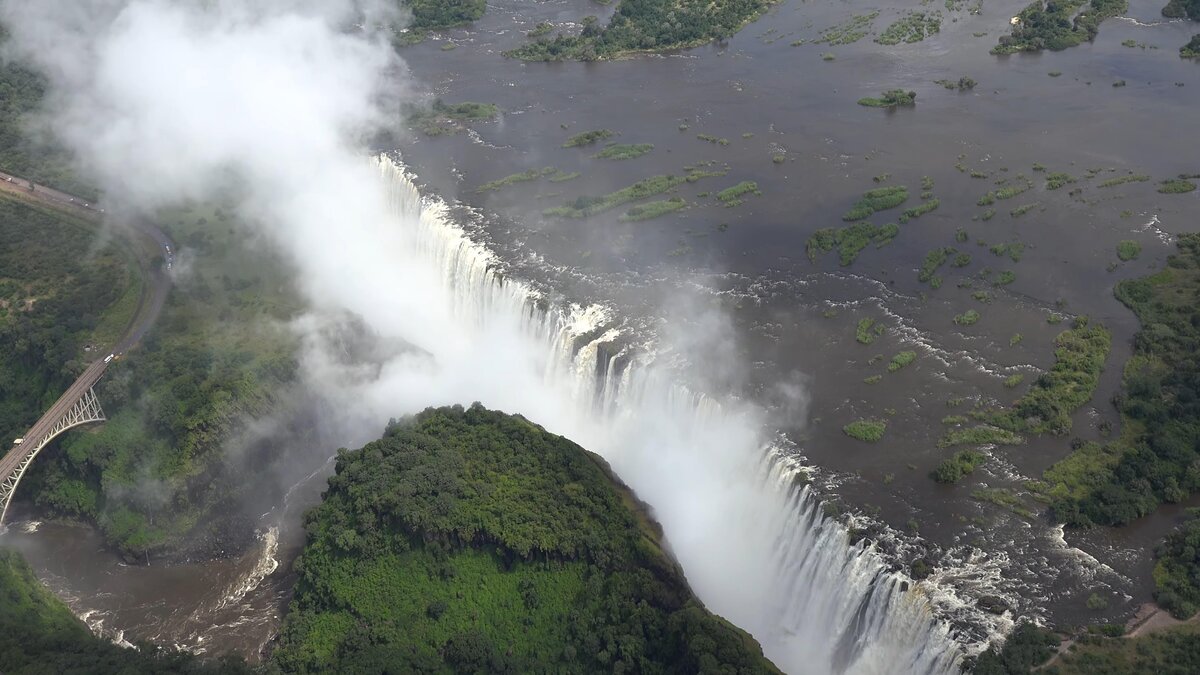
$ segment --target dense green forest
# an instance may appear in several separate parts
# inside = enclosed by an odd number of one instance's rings
[[[1196,624],[1188,624],[1137,638],[1104,637],[1094,633],[1083,636],[1074,647],[1051,666],[1041,671],[1049,675],[1193,675],[1200,671],[1200,633]]]
[[[1180,48],[1181,57],[1188,58],[1196,58],[1200,57],[1200,34],[1195,34],[1187,44]]]
[[[1189,18],[1196,21],[1200,21],[1200,0],[1170,0],[1162,11],[1163,16],[1170,18]]]
[[[382,439],[354,451],[341,451],[323,503],[307,515],[308,541],[297,566],[300,578],[274,661],[286,672],[540,672],[777,673],[750,636],[704,609],[690,592],[679,568],[660,548],[660,532],[626,487],[617,482],[602,459],[524,419],[475,406],[430,409],[413,418],[391,424]]]
[[[971,672],[975,675],[1027,675],[1032,672],[1055,675],[1193,675],[1200,671],[1200,625],[1192,623],[1178,626],[1135,638],[1122,637],[1119,625],[1116,631],[1108,631],[1106,627],[1095,627],[1077,636],[1071,646],[1050,665],[1033,670],[1050,660],[1059,644],[1059,638],[1050,631],[1023,621],[1009,636],[1001,649],[992,648],[979,656]]]
[[[609,24],[602,28],[593,17],[587,17],[578,36],[559,35],[551,39],[543,38],[508,52],[506,56],[535,61],[581,60],[588,61],[615,57],[635,51],[659,51],[696,45],[728,38],[766,11],[773,3],[769,0],[732,0],[716,3],[705,0],[621,0]]]
[[[1061,486],[1055,493],[1052,507],[1055,518],[1072,525],[1123,524],[1153,511],[1162,502],[1178,502],[1200,489],[1200,453],[1196,450],[1200,437],[1200,234],[1180,235],[1177,253],[1169,258],[1165,269],[1147,277],[1123,281],[1116,286],[1116,296],[1134,311],[1143,326],[1134,339],[1134,353],[1124,368],[1123,391],[1116,401],[1124,422],[1121,438],[1105,445],[1094,443],[1079,444],[1074,453],[1047,471],[1047,478]]]
[[[230,675],[253,672],[237,657],[229,657],[210,662],[201,662],[190,654],[163,650],[149,645],[140,645],[138,649],[122,648],[105,639],[96,637],[70,611],[67,607],[39,582],[21,556],[12,550],[0,548],[0,671],[8,675],[92,675],[193,674],[219,673]]]
[[[1189,509],[1188,519],[1166,538],[1156,551],[1157,562],[1153,574],[1156,589],[1155,601],[1178,619],[1188,619],[1200,610],[1200,509]]]
[[[112,244],[96,246],[97,230],[88,224],[70,219],[0,194],[0,345],[5,346],[0,351],[0,448],[7,453],[11,440],[24,432],[92,360],[99,357],[98,348],[90,354],[84,351],[85,345],[114,340],[136,306],[142,283],[134,265]]]
[[[426,30],[452,27],[472,22],[482,17],[486,8],[486,0],[402,0],[402,4],[412,12],[412,21],[408,27],[417,30]]]
[[[175,286],[157,323],[140,345],[112,364],[96,389],[109,420],[96,430],[69,432],[31,467],[19,490],[47,513],[96,522],[111,543],[128,556],[140,558],[147,553],[173,550],[204,528],[222,527],[211,518],[218,507],[227,506],[235,491],[249,489],[244,480],[223,480],[239,470],[228,464],[224,445],[249,420],[274,409],[273,391],[291,379],[295,367],[290,340],[272,324],[292,317],[296,303],[282,292],[284,274],[268,259],[238,242],[230,217],[217,211],[185,210],[163,216],[183,245],[182,253],[195,257],[187,283]],[[51,251],[37,265],[53,269],[58,253]],[[55,386],[44,395],[52,399],[62,390]]]
[[[1093,0],[1084,8],[1084,0],[1035,0],[1018,14],[1019,22],[1013,27],[1010,35],[1001,36],[998,45],[992,49],[992,54],[1008,54],[1025,51],[1062,50],[1094,39],[1103,20],[1120,15],[1128,9],[1128,0]]]

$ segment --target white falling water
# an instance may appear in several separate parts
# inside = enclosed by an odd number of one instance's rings
[[[887,570],[881,557],[862,543],[851,545],[847,528],[824,515],[816,497],[796,480],[799,468],[747,404],[720,403],[676,384],[666,368],[657,367],[652,354],[622,346],[620,321],[605,306],[552,303],[530,284],[504,276],[499,258],[448,218],[443,202],[422,197],[403,167],[385,156],[375,161],[398,227],[409,229],[404,238],[434,267],[455,314],[466,325],[503,324],[541,351],[539,385],[559,397],[558,414],[512,407],[523,398],[482,401],[493,407],[518,412],[604,456],[622,478],[651,506],[694,590],[709,608],[751,632],[777,666],[796,675],[928,673],[956,673],[963,652],[946,623],[936,619],[922,584]]]

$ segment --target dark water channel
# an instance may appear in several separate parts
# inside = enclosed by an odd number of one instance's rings
[[[1004,403],[1021,395],[1002,381],[1019,373],[1029,382],[1052,363],[1053,337],[1065,327],[1047,319],[1085,314],[1111,328],[1115,344],[1096,397],[1075,416],[1073,435],[1097,440],[1102,421],[1120,422],[1110,403],[1137,321],[1111,294],[1115,282],[1161,267],[1175,233],[1193,230],[1200,221],[1200,195],[1158,195],[1153,181],[1101,188],[1099,181],[1131,172],[1160,179],[1199,171],[1200,64],[1176,56],[1197,27],[1179,22],[1161,24],[1156,3],[1134,3],[1131,19],[1108,20],[1094,43],[1058,53],[994,57],[987,52],[1026,0],[990,1],[979,15],[935,6],[882,6],[859,3],[784,2],[727,43],[675,54],[605,63],[526,64],[500,57],[540,20],[562,23],[606,10],[584,0],[532,3],[498,0],[481,22],[403,51],[417,86],[447,100],[497,103],[501,119],[453,137],[412,138],[401,151],[432,192],[476,207],[496,245],[533,274],[561,280],[565,288],[652,318],[693,303],[721,308],[732,318],[740,364],[721,385],[774,406],[776,421],[821,476],[833,497],[909,539],[942,549],[942,579],[1015,598],[1020,610],[1068,624],[1127,616],[1149,597],[1150,549],[1181,515],[1171,507],[1125,529],[1072,533],[970,497],[979,488],[1015,488],[1069,453],[1069,437],[1032,439],[1025,445],[994,450],[986,467],[955,487],[938,486],[927,473],[952,451],[936,448],[945,415],[963,414],[977,401]],[[125,566],[87,529],[15,522],[8,535],[54,589],[110,634],[255,655],[275,630],[299,539],[298,513],[317,499],[327,467],[260,521],[262,538],[239,559],[192,565]],[[804,244],[816,229],[841,225],[841,214],[884,173],[916,197],[923,177],[931,178],[941,207],[906,224],[889,247],[868,247],[851,267],[840,267],[834,253],[810,262]],[[690,208],[650,222],[620,223],[621,208],[578,222],[545,220],[540,210],[703,162],[729,172],[679,187]],[[942,10],[942,31],[919,44],[882,46],[868,38],[852,45],[790,44],[877,7],[876,34],[904,9]],[[601,128],[616,130],[621,143],[654,143],[653,153],[627,162],[593,159],[594,149],[563,149],[568,135]],[[936,291],[915,278],[925,252],[945,245],[972,254],[969,266],[941,269],[944,285]],[[583,174],[573,182],[526,182],[481,196],[476,186],[520,171],[550,166]],[[855,105],[856,99],[898,87],[918,92],[917,107],[891,112]],[[1034,183],[1032,190],[994,205],[996,216],[984,222],[979,197],[1021,173]],[[886,439],[870,446],[846,439],[841,426],[864,416],[889,419]],[[730,209],[715,203],[710,194],[744,180],[755,181],[761,193]],[[870,346],[855,342],[855,323],[863,317],[881,322],[887,331]],[[1072,174],[1079,182],[1051,192],[1035,165]],[[1115,245],[1128,238],[1144,246],[1140,259],[1116,265]],[[917,350],[918,360],[895,374],[883,372],[888,359],[901,350]],[[1026,245],[1019,261],[992,255],[985,245],[1007,242]],[[1015,282],[999,288],[977,278],[983,269],[1014,271]],[[933,81],[965,76],[980,83],[970,92],[949,91]],[[1111,599],[1106,613],[1085,610],[1084,600],[1094,590]],[[951,320],[969,308],[983,317],[968,329]],[[798,385],[804,397],[780,397],[781,385]],[[697,139],[697,133],[728,139],[725,145]],[[1159,48],[1123,48],[1126,38]],[[1009,210],[1038,203],[1018,218]],[[1087,168],[1106,170],[1087,181]]]

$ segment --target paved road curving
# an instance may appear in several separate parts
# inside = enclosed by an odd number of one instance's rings
[[[114,233],[127,239],[140,269],[143,282],[138,306],[117,343],[109,347],[112,354],[120,355],[136,345],[154,323],[161,312],[171,286],[171,279],[160,263],[159,255],[176,248],[169,236],[157,226],[140,219],[134,219],[131,223],[111,224]],[[36,451],[35,445],[38,439],[45,435],[82,395],[98,381],[110,364],[102,357],[91,364],[23,437],[31,441],[29,445],[15,445],[0,461],[0,480],[8,476],[21,462],[26,453]],[[0,171],[0,191],[26,202],[47,207],[100,225],[106,221],[105,210],[80,198]]]

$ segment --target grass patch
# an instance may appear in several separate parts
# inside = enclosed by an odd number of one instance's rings
[[[844,266],[852,264],[857,258],[860,252],[873,242],[877,248],[889,243],[899,234],[899,227],[893,223],[880,227],[864,222],[859,222],[840,228],[824,228],[814,233],[806,243],[806,251],[810,259],[815,261],[818,256],[834,249],[838,250],[840,264]]]
[[[499,108],[494,104],[467,102],[450,105],[437,98],[428,109],[412,108],[408,110],[408,118],[424,135],[437,136],[455,134],[465,129],[469,123],[495,119],[499,114]]]
[[[680,197],[673,197],[667,200],[654,201],[639,205],[633,207],[620,217],[621,222],[643,221],[659,217],[682,209],[686,207],[686,202]]]
[[[936,276],[937,271],[946,263],[950,256],[956,253],[956,249],[949,247],[935,249],[927,253],[918,274],[918,281],[922,283],[932,283]]]
[[[567,148],[588,146],[610,138],[616,133],[608,129],[599,129],[584,132],[570,136],[563,144],[562,147]]]
[[[910,220],[921,216],[938,208],[940,204],[939,199],[933,198],[914,207],[905,210],[899,218],[901,224],[906,223]]]
[[[727,207],[737,206],[745,201],[741,198],[748,194],[761,195],[756,182],[750,181],[743,181],[735,185],[720,191],[716,194],[716,199],[721,202]]]
[[[1063,172],[1057,172],[1046,175],[1045,189],[1050,190],[1056,190],[1066,185],[1077,182],[1075,178],[1068,174]]]
[[[951,430],[939,440],[938,447],[951,447],[959,445],[1018,445],[1023,443],[1024,439],[1012,431],[988,424],[983,424],[968,428]]]
[[[1002,257],[1008,256],[1014,262],[1019,262],[1027,245],[1021,242],[1011,242],[992,245],[988,250],[994,255]]]
[[[545,170],[531,169],[524,172],[511,174],[503,178],[491,182],[485,183],[475,190],[476,193],[495,191],[507,186],[523,182],[528,182],[536,180],[543,176],[554,172],[554,169]]]
[[[1136,259],[1140,254],[1142,248],[1140,244],[1132,240],[1123,240],[1117,244],[1116,250],[1118,258],[1122,261],[1128,261]]]
[[[861,197],[842,218],[845,221],[852,221],[863,220],[876,212],[894,208],[904,203],[908,198],[907,189],[903,186],[890,186],[873,189],[866,192]]]
[[[909,365],[916,360],[917,356],[916,351],[902,351],[894,356],[886,368],[889,373],[894,373]]]
[[[891,23],[874,41],[880,44],[887,45],[895,45],[901,42],[908,43],[916,43],[922,41],[927,37],[939,33],[942,20],[942,15],[940,11],[927,13],[922,11],[914,11]]]
[[[1010,211],[1010,216],[1014,218],[1020,217],[1032,210],[1040,206],[1040,202],[1034,202],[1034,203],[1023,205]]]
[[[630,202],[666,192],[685,182],[684,178],[671,175],[658,175],[643,180],[620,190],[598,197],[582,196],[567,205],[544,210],[543,215],[548,217],[585,218]]]
[[[1106,188],[1134,182],[1147,182],[1151,180],[1151,177],[1147,175],[1127,175],[1106,180],[1099,183],[1097,187]]]
[[[1033,520],[1037,515],[1029,509],[1019,497],[1009,490],[1002,488],[984,488],[975,490],[970,495],[972,500],[989,503],[1005,508],[1022,517]]]
[[[821,31],[818,37],[811,42],[815,44],[827,44],[831,46],[847,45],[855,43],[868,35],[873,22],[880,12],[876,10],[868,13],[852,15],[850,19]]]
[[[1191,192],[1196,190],[1196,184],[1186,179],[1169,179],[1161,182],[1156,192],[1164,194],[1179,194]]]
[[[857,323],[856,330],[856,341],[861,344],[871,344],[877,337],[881,336],[886,331],[884,324],[877,324],[872,318],[863,318]]]
[[[958,452],[938,465],[930,475],[937,483],[952,484],[957,482],[983,464],[986,460],[986,456],[980,452],[969,450],[964,450]]]
[[[956,315],[953,320],[956,325],[963,326],[971,326],[978,322],[981,317],[980,313],[972,308],[963,313]]]
[[[611,144],[606,147],[600,152],[593,157],[603,159],[624,160],[637,158],[649,153],[654,149],[654,144]]]
[[[843,432],[848,436],[857,440],[868,442],[876,442],[882,439],[887,426],[887,422],[883,420],[867,419],[862,419],[849,423],[843,427]]]
[[[861,106],[881,108],[910,107],[915,106],[916,96],[916,91],[907,91],[900,89],[892,89],[882,93],[880,97],[867,97],[861,98],[856,102]]]
[[[1071,415],[1090,399],[1099,381],[1099,377],[1111,347],[1111,336],[1108,330],[1098,325],[1090,325],[1086,317],[1078,317],[1073,328],[1061,333],[1055,340],[1055,362],[1050,371],[1041,374],[1023,397],[1013,404],[1011,410],[993,417],[992,422],[1011,430],[1042,434],[1064,434],[1071,430]]]

